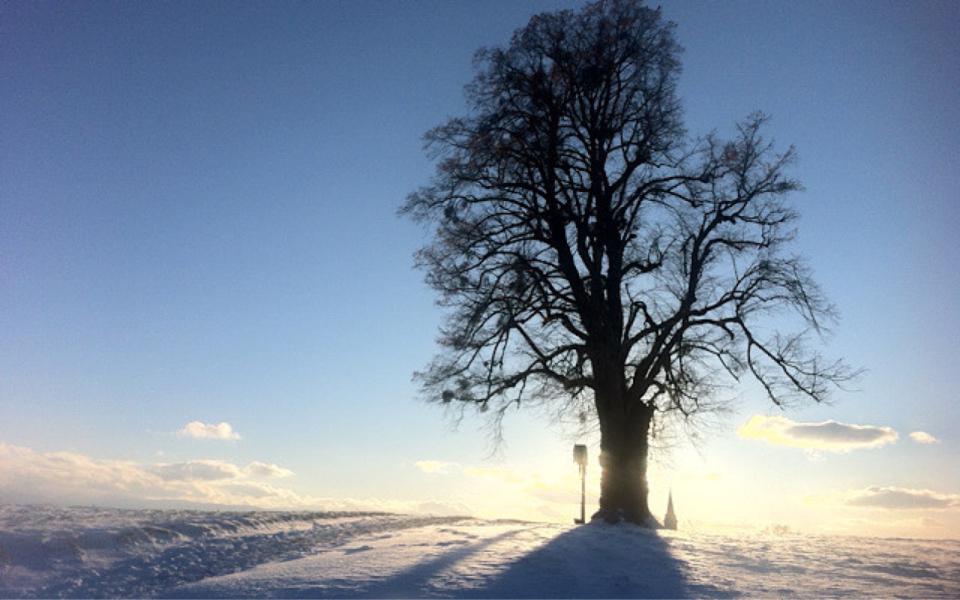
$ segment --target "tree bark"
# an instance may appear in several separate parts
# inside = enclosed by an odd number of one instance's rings
[[[649,490],[647,480],[648,437],[653,410],[643,404],[618,410],[606,410],[601,412],[601,451],[600,460],[602,469],[600,507],[594,518],[601,518],[610,523],[625,521],[647,526],[655,525],[657,521],[649,510],[648,501]]]

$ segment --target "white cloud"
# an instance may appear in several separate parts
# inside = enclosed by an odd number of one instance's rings
[[[271,463],[267,463],[255,461],[247,465],[244,470],[245,474],[251,477],[268,478],[283,478],[293,476],[294,472],[290,470]]]
[[[932,444],[939,443],[940,440],[928,433],[923,431],[914,431],[909,434],[909,437],[914,441],[921,444]]]
[[[195,460],[186,462],[165,464],[163,463],[152,466],[151,470],[156,473],[164,480],[183,481],[214,481],[241,477],[241,470],[235,465],[223,461],[213,460]]]
[[[907,509],[940,509],[951,508],[960,506],[960,495],[954,494],[944,494],[924,489],[916,489],[873,486],[861,491],[855,492],[847,499],[846,504],[852,506],[881,508],[894,510]]]
[[[460,465],[458,463],[434,460],[421,460],[414,463],[415,467],[421,471],[428,474],[447,474],[459,469]]]
[[[800,448],[816,451],[846,452],[854,449],[875,448],[894,442],[898,439],[898,434],[890,427],[866,425],[847,424],[831,421],[816,423],[795,422],[785,417],[755,415],[738,429],[738,435],[743,438],[764,441],[771,444]]]
[[[276,488],[267,485],[254,482],[245,482],[243,483],[233,483],[223,486],[225,490],[242,495],[258,498],[270,497],[276,493]]]
[[[200,421],[191,421],[177,432],[181,436],[199,439],[239,440],[240,436],[232,427],[228,422],[222,422],[215,424],[206,424]]]

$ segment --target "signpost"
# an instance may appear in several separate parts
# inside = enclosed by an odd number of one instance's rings
[[[580,518],[574,520],[576,525],[585,523],[585,477],[587,462],[587,449],[586,445],[580,444],[576,444],[573,448],[573,454],[574,462],[578,463],[581,477],[581,505]]]

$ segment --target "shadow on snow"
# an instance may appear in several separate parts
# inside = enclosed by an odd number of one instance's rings
[[[516,559],[503,570],[474,587],[444,589],[443,572],[457,564],[462,571],[479,552],[521,532],[508,532],[468,546],[459,547],[387,578],[358,593],[357,597],[375,598],[432,596],[466,598],[643,598],[723,596],[722,591],[701,585],[691,586],[685,573],[685,564],[670,554],[669,542],[655,531],[631,525],[610,526],[604,523],[592,523],[565,532]]]
[[[667,542],[654,531],[631,525],[612,525],[596,522],[569,530],[517,560],[482,588],[470,591],[462,596],[498,598],[641,598],[687,597],[692,594],[703,595],[707,590],[690,591],[682,563],[670,554]]]

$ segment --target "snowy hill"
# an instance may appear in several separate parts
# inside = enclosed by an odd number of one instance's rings
[[[960,542],[789,535],[715,535],[681,532],[653,532],[634,527],[595,524],[579,527],[551,524],[366,513],[222,512],[0,506],[0,597],[541,597],[828,596],[960,597]]]

